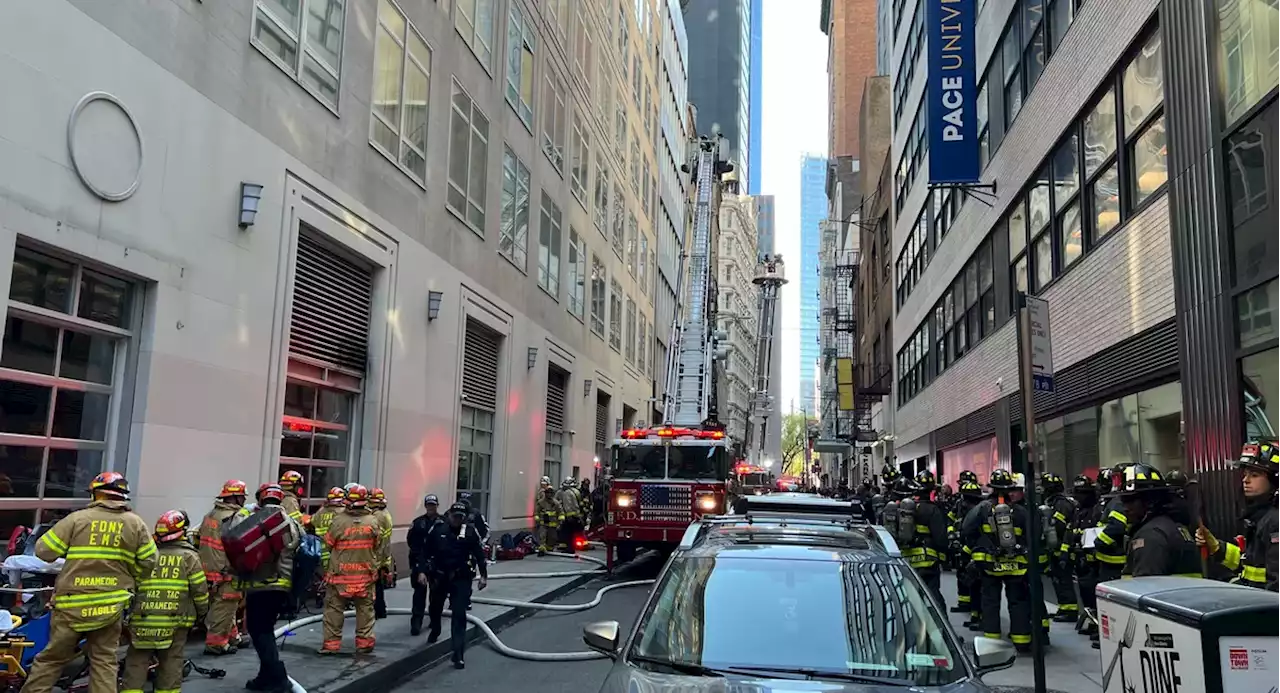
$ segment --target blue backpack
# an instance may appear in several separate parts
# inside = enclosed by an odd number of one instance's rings
[[[292,577],[292,587],[291,591],[295,598],[301,598],[305,596],[321,566],[321,550],[322,546],[320,538],[313,534],[304,534],[295,554]]]

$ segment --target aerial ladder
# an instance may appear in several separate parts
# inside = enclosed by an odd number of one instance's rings
[[[757,322],[758,330],[756,350],[756,381],[750,408],[750,418],[753,424],[752,445],[747,457],[753,465],[762,466],[767,461],[768,425],[775,403],[770,395],[773,373],[774,336],[781,286],[787,283],[781,254],[764,255],[758,264],[753,283],[759,287],[758,317]]]

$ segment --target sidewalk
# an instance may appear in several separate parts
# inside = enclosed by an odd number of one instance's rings
[[[448,622],[440,640],[428,646],[425,633],[415,637],[409,635],[409,617],[392,615],[376,623],[377,646],[373,655],[354,655],[354,620],[348,619],[345,625],[343,655],[321,656],[316,653],[322,643],[321,623],[301,627],[284,641],[282,656],[290,676],[309,693],[366,693],[372,690],[388,690],[397,681],[449,655]],[[183,683],[183,693],[227,693],[244,690],[244,683],[257,674],[258,660],[251,646],[229,656],[214,657],[203,655],[203,643],[192,642],[187,648],[188,657],[201,667],[226,670],[226,677],[214,680],[192,672]],[[517,579],[492,579],[482,596],[532,602],[549,602],[591,580],[594,576]],[[517,561],[505,561],[489,566],[489,576],[520,573],[549,573],[591,569],[598,566],[590,562],[556,557],[530,557]],[[483,618],[495,632],[516,621],[531,610],[475,604],[470,614]],[[411,608],[412,591],[407,577],[386,593],[387,608]],[[475,625],[468,624],[468,636],[472,644],[484,636]],[[305,608],[299,618],[322,612],[310,604],[310,615]],[[602,558],[602,551],[591,552]]]
[[[1047,686],[1050,691],[1061,691],[1073,693],[1102,693],[1100,651],[1092,649],[1088,638],[1074,632],[1073,624],[1052,622],[1049,645],[1044,655]],[[1034,681],[1032,655],[1020,653],[1013,667],[986,675],[982,680],[999,692],[1031,691]],[[962,625],[967,618],[966,614],[949,613],[949,617],[957,633],[969,644],[979,634],[969,630]],[[942,590],[950,608],[956,604],[956,582],[954,573],[947,572],[942,575]],[[1056,611],[1052,590],[1046,582],[1046,607],[1050,615]],[[1002,615],[1003,632],[1007,638],[1008,630],[1007,604]]]

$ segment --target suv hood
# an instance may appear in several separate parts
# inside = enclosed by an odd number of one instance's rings
[[[908,684],[898,685],[865,684],[852,682],[796,680],[790,679],[726,676],[722,678],[690,676],[656,673],[628,667],[618,667],[607,681],[599,693],[894,693],[934,691],[941,693],[975,693],[988,690],[964,680],[942,687],[914,687]]]

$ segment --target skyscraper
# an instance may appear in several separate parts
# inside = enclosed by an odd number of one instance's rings
[[[760,254],[772,254],[776,252],[775,241],[775,221],[774,217],[775,203],[773,195],[756,195],[755,200],[757,228],[757,247]]]
[[[730,159],[737,165],[738,179],[750,190],[754,176],[748,158],[750,130],[749,121],[751,73],[750,59],[751,15],[751,0],[691,0],[682,4],[689,49],[688,96],[697,109],[696,131],[703,136],[717,129],[730,143]]]
[[[749,111],[748,168],[751,174],[748,179],[748,192],[752,195],[760,195],[762,130],[762,38],[763,0],[751,0],[750,22]]]
[[[819,356],[819,257],[820,228],[828,210],[825,186],[827,157],[809,154],[802,157],[800,215],[801,249],[799,284],[801,293],[800,300],[800,407],[810,415],[816,415],[816,366]]]

